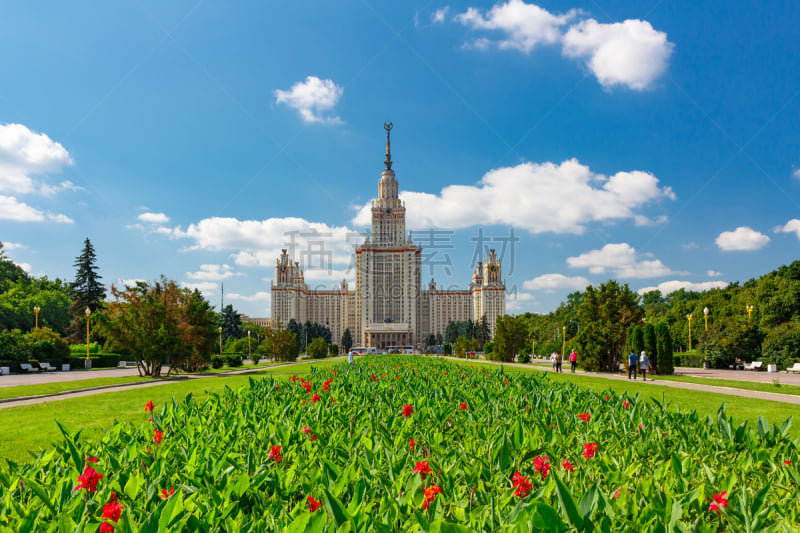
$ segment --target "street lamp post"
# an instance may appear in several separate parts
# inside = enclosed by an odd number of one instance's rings
[[[708,319],[709,311],[708,307],[704,307],[703,311],[704,315],[705,323],[705,329],[707,332],[708,328]]]
[[[754,309],[754,306],[752,305],[747,305],[746,308],[747,314],[748,312],[748,319],[752,318],[751,317],[751,315]]]
[[[86,353],[85,368],[91,368],[90,351],[90,319],[91,311],[89,307],[85,308],[86,324],[87,331],[86,342],[86,349],[87,347]]]
[[[247,331],[248,339],[248,356],[251,356],[251,334],[250,330]]]
[[[688,314],[687,316],[689,327],[689,351],[691,351],[692,342],[691,337],[691,326],[692,314]]]
[[[220,354],[221,357],[222,353],[222,328],[221,325],[218,329],[219,333]]]
[[[565,351],[566,335],[566,327],[564,326],[562,326],[562,357]]]
[[[38,315],[40,311],[40,307],[39,306],[35,306],[33,309],[35,314],[35,328],[38,329]]]

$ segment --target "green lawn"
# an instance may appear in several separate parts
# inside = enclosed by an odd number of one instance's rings
[[[713,386],[718,386],[765,392],[793,395],[800,395],[800,386],[784,384],[777,386],[772,383],[753,382],[712,378],[702,378],[690,376],[682,376],[678,375],[664,376],[659,375],[654,378],[655,381],[663,380],[699,384]],[[778,375],[775,379],[780,380]]]
[[[621,381],[581,374],[544,372],[536,367],[520,367],[504,366],[504,372],[538,372],[545,373],[555,381],[570,381],[578,385],[598,391],[613,390],[619,393],[627,391],[629,395],[640,394],[640,398],[652,398],[662,402],[662,396],[671,406],[684,410],[694,410],[702,414],[709,414],[714,418],[721,404],[725,403],[727,413],[733,417],[737,424],[746,421],[753,428],[762,414],[770,423],[779,423],[798,413],[798,405],[780,402],[760,400],[735,396],[722,395],[715,393],[653,385],[646,383]],[[497,365],[491,363],[471,361],[456,361],[464,365],[472,365],[478,368],[497,369]],[[800,423],[795,423],[789,431],[793,438],[800,437]],[[722,380],[706,379],[715,383]],[[765,385],[774,389],[773,385]]]
[[[53,441],[61,436],[55,421],[59,421],[71,432],[81,429],[83,438],[97,438],[116,421],[123,422],[145,423],[149,417],[143,411],[146,402],[151,399],[157,406],[174,398],[183,399],[190,391],[197,398],[203,398],[210,392],[220,392],[227,386],[233,388],[247,384],[250,376],[259,377],[274,374],[280,379],[289,379],[289,376],[308,372],[313,365],[326,366],[335,363],[323,360],[311,363],[305,363],[284,367],[275,367],[259,369],[244,374],[196,379],[169,383],[152,387],[107,393],[24,406],[0,409],[0,425],[3,429],[0,441],[0,457],[18,462],[26,460],[44,449]]]
[[[0,388],[0,399],[17,398],[28,396],[40,395],[108,385],[112,385],[145,382],[153,378],[143,378],[136,376],[127,376],[125,377],[115,377],[88,379],[64,382],[59,382],[31,385],[23,385]]]

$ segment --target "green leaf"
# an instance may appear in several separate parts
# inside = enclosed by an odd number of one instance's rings
[[[323,489],[325,496],[325,504],[328,511],[332,517],[333,517],[337,527],[348,521],[350,517],[346,509],[339,499],[334,496],[327,488]]]
[[[584,521],[572,494],[560,479],[557,474],[553,473],[552,475],[556,486],[556,491],[561,509],[567,517],[569,525],[581,531],[584,525]]]

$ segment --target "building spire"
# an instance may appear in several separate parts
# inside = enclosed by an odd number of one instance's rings
[[[384,122],[384,128],[386,131],[387,136],[386,147],[386,156],[385,165],[387,170],[391,170],[392,163],[390,151],[390,132],[394,125],[390,122]]]

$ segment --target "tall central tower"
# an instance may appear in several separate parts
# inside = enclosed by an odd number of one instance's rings
[[[390,147],[390,132],[393,127],[392,123],[385,123],[384,128],[386,132],[386,151],[385,168],[380,175],[378,199],[372,202],[372,245],[379,247],[393,247],[402,246],[405,241],[405,208],[398,195],[398,184],[392,166]]]

